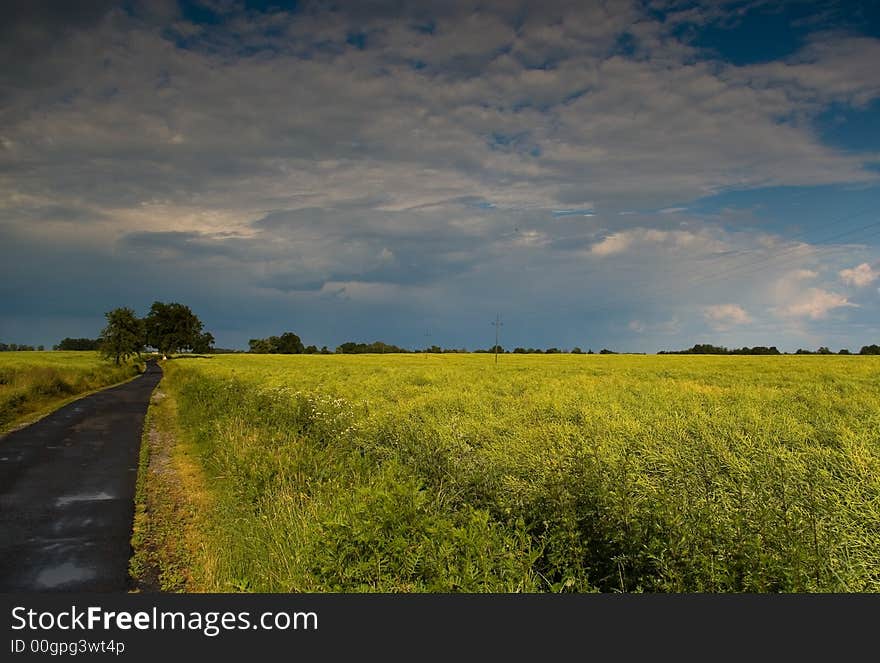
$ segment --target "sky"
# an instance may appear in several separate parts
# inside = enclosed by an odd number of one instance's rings
[[[65,337],[97,337],[107,310],[126,305],[145,315],[154,299],[189,304],[223,348],[246,348],[249,339],[292,331],[316,346],[379,340],[403,346],[491,347],[496,314],[502,316],[501,345],[648,352],[705,344],[852,349],[880,341],[880,9],[877,2],[610,0],[603,2],[549,0],[288,2],[152,0],[148,2],[4,2],[0,24],[0,341],[52,345]]]

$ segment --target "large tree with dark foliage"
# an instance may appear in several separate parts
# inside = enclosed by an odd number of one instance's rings
[[[304,345],[299,336],[291,332],[286,332],[276,339],[273,337],[275,349],[276,352],[280,354],[299,354],[304,352]]]
[[[213,352],[215,340],[213,336],[210,332],[203,332],[197,336],[192,346],[192,352],[201,354]]]
[[[155,348],[164,356],[178,352],[190,350],[200,345],[205,339],[202,335],[203,324],[188,306],[176,302],[166,303],[155,301],[145,319],[147,345]]]
[[[144,322],[137,317],[132,309],[127,307],[120,307],[106,313],[107,323],[100,336],[100,351],[105,357],[113,359],[117,365],[134,355],[139,355],[144,346]]]

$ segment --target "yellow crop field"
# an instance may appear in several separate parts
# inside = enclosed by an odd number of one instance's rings
[[[178,427],[205,473],[210,502],[204,518],[197,587],[217,591],[513,592],[518,591],[833,592],[880,591],[880,358],[821,356],[676,356],[598,355],[502,356],[496,369],[490,354],[405,355],[229,355],[165,362],[164,391],[176,401]]]
[[[85,351],[26,351],[22,352],[0,352],[0,432],[41,413],[52,409],[74,396],[119,382],[138,373],[139,365],[129,363],[118,366],[101,358],[97,352]]]

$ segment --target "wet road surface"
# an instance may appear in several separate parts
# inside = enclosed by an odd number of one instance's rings
[[[151,393],[161,378],[161,370],[153,361],[144,374],[131,381],[72,402],[30,426],[0,437],[0,591],[56,591],[119,592],[129,589],[128,566],[136,479],[143,424]]]

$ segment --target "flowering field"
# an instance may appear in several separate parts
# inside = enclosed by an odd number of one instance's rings
[[[163,389],[176,402],[179,443],[191,451],[203,470],[211,504],[200,523],[202,546],[192,562],[196,588],[217,591],[426,591],[431,592],[596,591],[755,592],[880,591],[880,360],[870,357],[767,357],[503,355],[496,369],[489,355],[230,355],[166,362]]]

